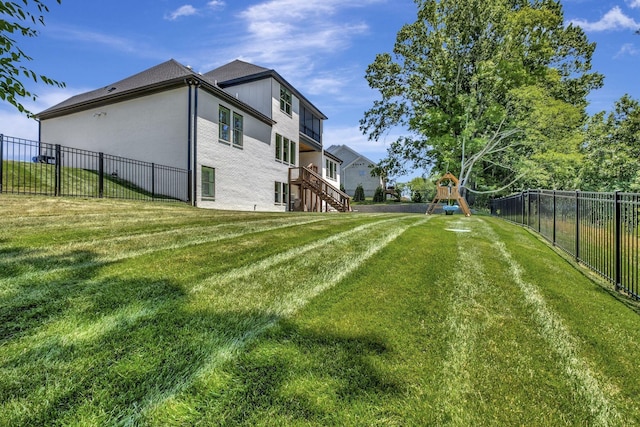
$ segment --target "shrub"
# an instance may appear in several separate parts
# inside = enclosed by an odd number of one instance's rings
[[[416,203],[420,203],[424,200],[423,199],[421,192],[416,190],[417,191],[413,191],[411,200]]]
[[[360,202],[365,200],[365,196],[363,186],[362,188],[362,184],[359,184],[356,188],[353,198],[353,201],[356,202]]]
[[[375,191],[373,198],[373,202],[383,202],[385,201],[385,197],[384,192],[381,186],[378,186]]]

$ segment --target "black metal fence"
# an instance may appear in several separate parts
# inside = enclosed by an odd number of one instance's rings
[[[0,193],[60,196],[97,197],[155,201],[188,201],[188,172],[182,169],[95,152],[6,136],[0,134]]]
[[[570,191],[530,190],[524,192],[492,201],[491,208],[492,214],[515,223],[521,224],[535,230],[555,245],[612,283],[617,290],[622,290],[636,300],[640,298],[638,287],[639,283],[639,273],[638,262],[640,255],[640,194],[619,192],[607,193]]]

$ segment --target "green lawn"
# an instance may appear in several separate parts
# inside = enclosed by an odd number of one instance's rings
[[[640,425],[640,381],[636,378],[640,348],[640,318],[637,306],[595,283],[528,231],[494,218],[384,214],[326,214],[227,212],[194,209],[185,205],[0,195],[0,425],[277,425],[530,425]]]
[[[36,194],[53,196],[56,192],[56,186],[55,182],[56,176],[55,165],[20,161],[2,161],[2,189],[4,193],[23,194]],[[68,167],[61,167],[60,186],[61,194],[66,195],[86,197],[100,197],[99,190],[99,176],[97,171]],[[103,197],[137,200],[158,199],[173,200],[169,197],[158,194],[153,194],[124,179],[105,174],[103,181]]]

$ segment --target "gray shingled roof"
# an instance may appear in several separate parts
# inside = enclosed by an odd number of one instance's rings
[[[208,72],[203,75],[212,81],[216,81],[220,83],[256,75],[269,74],[272,70],[239,60],[234,60],[234,61]]]
[[[189,68],[172,59],[129,77],[99,89],[74,96],[37,114],[36,117],[45,119],[89,108],[106,103],[114,102],[154,91],[186,85],[185,79],[191,79],[200,82],[201,86],[223,99],[231,103],[268,124],[274,123],[271,119],[252,107],[238,100],[213,83],[215,82],[195,72]]]
[[[367,161],[372,164],[376,164],[366,157],[360,154],[346,145],[332,145],[324,150],[343,160],[343,167],[349,167],[353,162],[359,158],[361,158]]]
[[[322,112],[301,93],[274,70],[252,64],[239,60],[234,61],[204,74],[204,76],[212,82],[223,88],[247,82],[264,78],[271,77],[288,87],[299,99],[303,100],[306,105],[311,108],[324,119],[328,119]]]
[[[193,78],[199,81],[211,91],[225,98],[232,96],[220,88],[256,79],[272,77],[289,87],[296,95],[325,119],[324,115],[298,91],[294,88],[275,71],[239,60],[233,61],[203,75],[196,73],[191,69],[172,59],[129,77],[99,89],[74,96],[37,114],[37,118],[47,118],[92,107],[104,103],[112,102],[117,99],[138,96],[149,91],[165,89],[174,85],[184,85],[184,79]],[[250,106],[243,103],[229,98],[229,101],[241,105],[244,110],[253,114],[265,121],[272,121]]]
[[[194,75],[193,71],[172,59],[163,63],[129,77],[99,89],[74,96],[36,115],[39,116],[74,107],[99,101],[103,99],[110,99],[137,90],[155,86],[170,81],[187,77]]]

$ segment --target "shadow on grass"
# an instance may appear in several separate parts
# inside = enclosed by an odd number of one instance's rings
[[[387,352],[384,342],[374,337],[335,335],[299,329],[296,325],[269,313],[230,308],[220,312],[194,310],[190,308],[190,297],[178,283],[146,276],[142,270],[126,277],[105,273],[104,268],[111,264],[97,261],[92,251],[74,251],[40,261],[36,253],[10,249],[21,260],[11,264],[16,274],[33,274],[35,279],[20,282],[0,297],[0,395],[4,397],[0,407],[0,425],[105,424],[134,423],[169,409],[163,405],[170,399],[178,401],[185,397],[196,402],[196,421],[226,422],[233,424],[262,420],[276,413],[286,414],[284,419],[321,420],[332,416],[334,407],[367,397],[397,393],[399,386],[395,380],[384,377],[370,360]],[[220,388],[208,388],[189,398],[196,383],[207,376],[222,372],[233,380]],[[37,277],[49,273],[55,276],[45,281]],[[244,349],[255,338],[256,344]]]
[[[25,334],[31,333],[32,329],[40,327],[43,323],[62,315],[70,309],[71,301],[87,290],[83,282],[92,278],[107,263],[96,261],[96,255],[89,251],[75,251],[55,256],[40,257],[39,252],[29,249],[5,248],[6,253],[12,255],[3,258],[0,262],[0,296],[0,344]]]
[[[230,425],[281,425],[301,423],[310,423],[320,425],[341,425],[354,418],[376,420],[370,415],[386,400],[399,397],[405,389],[402,381],[383,368],[385,357],[389,350],[382,339],[376,336],[339,334],[299,327],[288,320],[281,320],[277,327],[269,331],[234,363],[230,372],[229,388],[222,391],[214,412],[202,414],[206,422]]]

